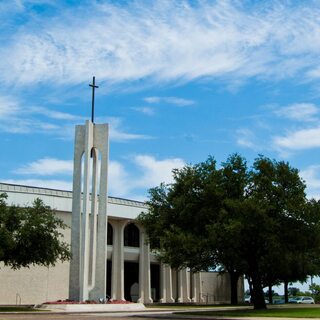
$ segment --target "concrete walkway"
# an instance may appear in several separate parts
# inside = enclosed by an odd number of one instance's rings
[[[239,318],[231,317],[218,317],[188,316],[180,316],[169,314],[140,314],[130,315],[123,313],[112,314],[112,313],[104,314],[106,313],[92,314],[38,314],[40,313],[34,314],[14,314],[0,314],[0,320],[74,320],[78,319],[83,320],[104,320],[102,319],[111,320],[147,320],[145,319],[154,320],[164,319],[168,320],[181,319],[189,320],[193,319],[212,320],[293,320],[293,318],[276,318],[270,317],[266,318],[256,317],[243,317]],[[305,320],[305,318],[294,318],[294,320]],[[320,319],[320,318],[312,318],[315,319]]]
[[[211,320],[286,320],[306,320],[302,318],[254,317],[229,317],[188,315],[180,314],[181,312],[210,311],[217,311],[235,309],[239,309],[239,307],[217,307],[211,308],[205,307],[200,309],[198,308],[165,308],[148,308],[144,311],[138,311],[100,312],[83,313],[65,312],[35,312],[13,313],[0,313],[0,320],[77,320],[75,319],[84,320],[104,320],[102,319],[111,320],[153,320],[190,320],[194,319]],[[246,309],[249,307],[243,307],[240,309]],[[316,319],[320,320],[320,318],[312,318]]]

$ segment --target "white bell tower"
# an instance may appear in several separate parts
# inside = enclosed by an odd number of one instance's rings
[[[69,299],[77,301],[97,300],[106,298],[107,221],[107,184],[109,149],[109,129],[108,124],[94,124],[93,120],[94,104],[94,89],[96,88],[93,77],[93,85],[91,85],[93,90],[92,109],[92,121],[87,120],[85,125],[77,125],[75,132],[74,161],[73,184],[72,216],[71,233],[71,246],[72,258],[70,264],[69,287]]]

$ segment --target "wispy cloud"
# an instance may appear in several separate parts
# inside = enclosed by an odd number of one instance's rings
[[[132,177],[128,172],[123,164],[118,161],[111,161],[109,162],[108,179],[108,183],[109,195],[117,197],[130,198],[134,199],[134,196],[132,196],[132,192],[133,188],[134,180],[132,180]]]
[[[193,100],[175,97],[161,97],[153,96],[151,97],[146,97],[144,100],[149,103],[156,104],[162,103],[165,104],[169,104],[179,106],[189,106],[194,104],[195,103]]]
[[[132,109],[140,113],[142,113],[149,116],[153,116],[155,113],[155,112],[154,108],[148,107],[132,107]]]
[[[29,106],[18,100],[12,97],[6,96],[0,96],[0,130],[5,132],[16,133],[34,133],[38,132],[49,133],[57,133],[63,125],[61,122],[59,124],[51,120],[58,120],[69,121],[73,121],[82,119],[81,117],[72,115],[68,113],[54,111],[43,107]],[[44,116],[41,119],[38,115]]]
[[[61,126],[51,123],[37,119],[18,117],[10,117],[10,118],[0,121],[0,131],[17,134],[23,134],[40,133],[49,134],[54,132],[55,134],[61,130]]]
[[[307,189],[306,188],[308,198],[314,198],[319,199],[320,197],[320,165],[312,165],[299,172],[300,176],[306,181]]]
[[[297,3],[272,1],[249,7],[239,1],[200,1],[195,3],[190,1],[162,1],[148,2],[142,1],[126,2],[121,6],[111,3],[94,2],[89,5],[80,3],[77,7],[63,8],[63,14],[42,17],[35,11],[31,12],[26,25],[16,29],[2,45],[0,52],[1,65],[0,70],[1,83],[9,85],[14,83],[21,85],[44,81],[57,84],[67,83],[77,84],[89,74],[95,74],[100,80],[115,83],[145,79],[152,81],[187,81],[207,77],[238,80],[256,77],[274,79],[289,77],[299,74],[303,78],[318,78],[320,73],[318,36],[320,8],[315,1]]]
[[[162,182],[171,183],[173,180],[172,170],[175,168],[182,168],[185,164],[184,159],[176,158],[156,159],[153,155],[138,154],[128,158],[130,165],[135,167],[135,173],[129,172],[126,165],[119,161],[111,160],[109,163],[109,175],[108,179],[110,195],[120,197],[145,200],[147,196],[147,189],[157,186]],[[55,188],[65,190],[71,190],[72,182],[72,176],[73,164],[72,160],[65,160],[50,158],[43,158],[24,165],[14,171],[15,175],[29,176],[33,178],[23,179],[20,178],[7,180],[2,180],[3,182],[51,188]],[[56,178],[60,175],[67,175],[69,179],[60,180]],[[41,179],[36,178],[41,175]]]
[[[255,150],[257,149],[256,142],[255,143],[256,138],[254,132],[249,129],[245,128],[241,128],[236,131],[236,140],[237,144],[243,147],[249,148]]]
[[[109,186],[110,194],[114,196],[136,199],[146,200],[147,196],[147,189],[157,186],[162,182],[171,183],[173,180],[172,170],[175,168],[181,168],[186,164],[183,159],[177,158],[158,159],[151,155],[140,154],[129,158],[131,165],[133,165],[135,169],[135,173],[130,173],[122,163],[118,161],[110,161],[109,176]]]
[[[297,103],[285,107],[279,108],[280,109],[274,111],[275,114],[281,117],[282,117],[293,120],[300,121],[316,121],[319,110],[318,109],[314,104],[310,103]]]
[[[80,120],[84,121],[85,119],[86,118],[82,117],[64,112],[62,112],[46,109],[48,108],[40,107],[30,107],[28,110],[29,113],[38,114],[46,116],[47,118],[59,120],[69,121],[73,121]]]
[[[276,148],[283,149],[292,150],[302,150],[307,149],[316,148],[320,147],[320,127],[312,128],[297,130],[298,131],[291,132],[284,136],[276,136],[273,138],[273,142]]]
[[[319,109],[314,103],[294,103],[289,105],[281,107],[274,105],[265,106],[262,108],[268,112],[248,118],[247,121],[250,121],[250,126],[237,129],[235,138],[238,145],[260,152],[263,151],[276,151],[282,157],[286,158],[292,155],[295,151],[311,149],[320,147],[320,127],[314,124],[318,119]]]
[[[134,158],[135,165],[139,167],[142,173],[143,173],[141,177],[137,179],[136,185],[139,186],[146,187],[150,188],[158,185],[162,182],[169,183],[173,182],[173,178],[172,171],[175,168],[181,168],[186,164],[183,159],[177,158],[171,158],[159,160],[154,157],[150,155],[136,155]]]
[[[16,100],[6,96],[0,96],[0,121],[4,119],[7,119],[17,114],[20,110],[19,104]]]
[[[44,158],[27,164],[15,170],[14,173],[18,174],[29,175],[42,175],[49,176],[47,175],[65,174],[69,175],[72,174],[73,168],[73,162],[70,160],[63,160],[52,158]]]
[[[120,142],[133,140],[137,140],[142,139],[142,140],[146,139],[150,139],[153,138],[147,135],[130,133],[123,131],[122,126],[122,122],[121,118],[111,117],[108,118],[104,121],[102,120],[101,122],[106,122],[110,124],[110,139],[114,141]]]
[[[70,139],[74,137],[74,125],[80,123],[78,122],[84,123],[85,118],[65,112],[54,111],[44,107],[32,106],[28,106],[24,105],[22,108],[23,103],[11,97],[0,96],[0,131],[19,134],[41,133],[54,135],[59,138]],[[97,122],[105,123],[106,122],[110,124],[110,139],[114,141],[120,142],[141,139],[150,139],[151,137],[146,135],[126,132],[122,127],[122,118],[111,117],[109,118],[96,118]]]

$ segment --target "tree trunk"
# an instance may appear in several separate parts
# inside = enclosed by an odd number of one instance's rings
[[[234,305],[238,304],[238,286],[239,274],[236,272],[229,272],[230,279],[231,297],[231,304]]]
[[[268,299],[270,304],[274,303],[273,302],[272,287],[271,283],[270,285],[269,283],[268,290],[269,290],[268,295]]]
[[[288,282],[286,279],[284,282],[284,293],[285,303],[288,303]]]
[[[258,272],[254,271],[251,277],[252,281],[253,289],[252,294],[252,298],[255,310],[264,309],[266,309],[266,305],[263,290],[261,280],[259,275]]]

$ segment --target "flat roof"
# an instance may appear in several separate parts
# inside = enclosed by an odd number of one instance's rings
[[[65,198],[72,199],[72,191],[68,191],[39,187],[28,186],[24,185],[20,185],[0,182],[0,192],[7,193],[5,192],[16,193],[32,194],[42,196],[52,196],[56,198]],[[122,198],[112,197],[108,196],[108,204],[123,205],[125,206],[136,207],[143,209],[147,209],[148,207],[146,203],[139,201],[126,199]]]
[[[35,187],[15,184],[5,183],[0,182],[0,193],[8,193],[8,201],[17,205],[27,206],[31,205],[35,198],[38,197],[42,199],[45,203],[55,210],[71,212],[72,210],[72,191],[59,190],[55,189]],[[124,218],[135,219],[141,212],[145,212],[148,208],[146,203],[139,201],[112,197],[108,197],[108,215],[120,218]]]

